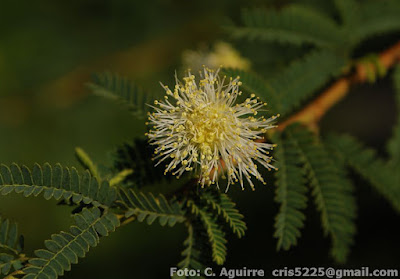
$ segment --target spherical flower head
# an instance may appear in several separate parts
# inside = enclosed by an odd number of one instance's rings
[[[253,177],[265,183],[257,167],[257,163],[269,170],[275,168],[270,164],[272,159],[269,155],[269,150],[273,149],[274,145],[264,142],[263,136],[267,130],[274,127],[272,123],[277,116],[267,118],[257,115],[266,104],[262,102],[253,94],[242,103],[236,103],[238,97],[242,93],[238,90],[241,83],[238,77],[234,79],[218,76],[219,70],[204,69],[197,84],[194,76],[189,71],[182,84],[177,78],[175,88],[172,90],[162,84],[167,93],[163,101],[155,101],[154,112],[148,115],[151,128],[147,134],[151,144],[156,145],[155,151],[157,164],[167,161],[165,172],[171,172],[179,178],[186,171],[195,172],[202,186],[218,183],[220,177],[228,179],[227,190],[232,183],[239,182],[242,188],[244,179],[248,181],[254,191],[254,185],[251,179]]]

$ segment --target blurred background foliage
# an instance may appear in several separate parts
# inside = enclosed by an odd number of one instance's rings
[[[307,0],[297,1],[197,1],[169,0],[143,1],[121,0],[109,1],[103,0],[59,1],[41,0],[24,2],[1,0],[0,8],[0,161],[7,164],[14,162],[31,166],[35,162],[78,166],[74,156],[74,147],[79,146],[85,149],[97,163],[110,165],[110,153],[115,147],[145,131],[144,121],[137,120],[115,103],[90,95],[85,85],[90,79],[91,73],[106,70],[123,74],[147,89],[162,94],[159,83],[172,84],[174,70],[180,71],[203,53],[210,51],[227,53],[221,41],[230,41],[220,26],[229,21],[238,21],[241,8],[249,6],[282,6],[289,2],[300,2],[335,17],[330,1]],[[273,201],[273,187],[258,188],[257,192],[232,190],[230,194],[246,218],[249,230],[242,241],[231,238],[226,266],[264,268],[267,274],[274,268],[286,266],[324,266],[333,264],[328,256],[329,242],[323,238],[317,215],[313,207],[308,208],[306,226],[298,246],[288,252],[275,252],[276,241],[273,237],[273,220],[278,208]],[[184,227],[165,228],[134,223],[118,230],[113,237],[105,238],[97,249],[93,251],[69,272],[64,278],[145,278],[168,278],[169,268],[177,263],[186,233]],[[394,122],[395,110],[390,80],[385,78],[373,85],[356,86],[347,98],[325,116],[321,129],[351,133],[384,153],[383,143],[389,136]],[[346,266],[399,267],[399,227],[392,223],[395,214],[384,200],[376,195],[367,184],[356,175],[359,208],[355,246]],[[0,211],[2,215],[18,222],[20,230],[26,237],[26,253],[40,248],[51,233],[67,229],[71,222],[69,209],[50,201],[11,195],[0,197]],[[308,47],[231,41],[245,59],[243,67],[250,66],[264,76],[272,76],[290,61],[306,51]],[[399,37],[392,34],[367,43],[352,55],[357,57],[369,52],[384,49]]]

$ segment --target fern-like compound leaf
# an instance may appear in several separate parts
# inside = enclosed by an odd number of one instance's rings
[[[50,239],[45,241],[45,245],[46,249],[40,249],[35,251],[37,258],[29,259],[29,265],[23,269],[25,275],[22,279],[37,279],[42,278],[51,279],[55,279],[63,275],[65,271],[71,271],[71,264],[76,264],[80,258],[84,257],[90,248],[98,245],[100,237],[106,236],[121,224],[115,214],[111,213],[105,213],[102,215],[99,208],[95,207],[91,209],[84,208],[82,213],[74,215],[75,225],[71,227],[69,232],[61,232],[57,234],[53,234]]]
[[[7,219],[2,219],[0,216],[0,250],[3,250],[9,253],[11,253],[17,255],[22,251],[23,245],[23,237],[18,234],[18,227],[16,223],[12,222],[11,222]]]
[[[222,230],[215,217],[210,214],[206,209],[198,206],[191,200],[187,200],[187,206],[191,209],[192,213],[199,216],[207,232],[212,251],[213,261],[219,265],[221,265],[225,262],[227,253],[225,234]]]
[[[165,197],[161,194],[156,197],[151,193],[143,193],[141,192],[137,193],[132,189],[124,190],[126,189],[120,189],[119,193],[120,201],[118,201],[125,210],[125,217],[128,218],[133,216],[140,222],[146,221],[150,226],[157,218],[161,226],[165,226],[167,224],[172,227],[177,223],[183,223],[186,219],[184,216],[185,213],[182,209],[181,205],[177,202],[169,203]]]
[[[94,74],[93,77],[93,82],[88,84],[89,87],[94,94],[119,101],[127,105],[130,110],[136,117],[143,118],[149,110],[148,104],[152,103],[154,99],[154,96],[144,91],[129,80],[116,74],[105,72],[106,73]]]
[[[355,44],[368,38],[386,33],[398,31],[400,27],[400,2],[397,0],[383,0],[381,1],[367,0],[361,3],[357,12],[357,16],[358,20],[353,26],[349,26],[349,32],[351,32],[351,37]]]
[[[397,169],[390,168],[382,159],[378,157],[376,153],[373,149],[367,148],[354,138],[346,135],[330,135],[325,141],[330,150],[336,153],[359,174],[371,183],[371,184],[376,190],[378,192],[390,202],[394,209],[400,212],[400,175]]]
[[[177,264],[180,269],[193,269],[202,271],[206,268],[205,267],[201,262],[202,258],[201,255],[201,251],[196,247],[197,242],[195,236],[194,229],[192,224],[189,223],[187,224],[188,228],[188,236],[184,243],[185,248],[181,254],[183,256],[183,260]],[[187,278],[185,277],[181,277],[176,274],[171,278],[175,279],[182,278]],[[201,276],[197,278],[203,279],[205,277]]]
[[[309,53],[302,58],[292,63],[280,74],[277,77],[270,81],[271,87],[279,94],[281,101],[280,113],[284,116],[289,114],[308,98],[312,97],[312,95],[329,81],[334,76],[340,73],[346,62],[343,58],[339,57],[331,52],[323,50],[316,50]]]
[[[235,76],[240,75],[242,83],[242,88],[248,92],[253,93],[259,96],[265,101],[269,103],[268,109],[271,113],[286,116],[292,112],[301,104],[315,93],[319,89],[323,86],[334,76],[340,73],[346,62],[343,58],[339,57],[332,52],[324,50],[316,50],[310,52],[302,58],[292,63],[274,78],[268,81],[265,81],[256,75],[239,70],[227,69],[223,71],[228,75]]]
[[[397,118],[397,122],[395,125],[392,138],[390,140],[388,146],[388,150],[391,156],[390,162],[393,167],[395,167],[400,168],[400,113],[400,65],[398,65],[395,69],[394,73],[393,74],[394,86],[396,93]]]
[[[256,39],[262,41],[288,43],[296,45],[307,43],[326,48],[328,47],[333,48],[339,46],[344,37],[339,26],[333,20],[314,10],[298,5],[290,5],[278,12],[274,11],[266,11],[262,9],[258,9],[244,10],[242,14],[242,19],[245,26],[233,28],[228,28],[233,37],[240,38]]]
[[[207,204],[211,206],[213,210],[217,211],[217,214],[222,216],[229,225],[234,233],[240,238],[244,236],[247,229],[246,223],[243,221],[244,217],[239,211],[236,207],[236,204],[231,200],[229,196],[223,193],[216,195],[210,192],[206,192],[201,195],[201,199],[205,200]]]
[[[301,166],[302,162],[300,153],[293,139],[286,137],[282,138],[283,135],[275,134],[273,140],[278,145],[275,152],[277,162],[276,167],[280,170],[275,173],[276,179],[276,192],[275,201],[280,204],[279,212],[275,220],[275,230],[274,237],[278,238],[277,249],[282,249],[287,250],[292,246],[297,245],[297,240],[301,234],[300,229],[304,226],[305,216],[303,212],[307,204],[306,191],[307,193],[306,182],[304,176],[304,170]]]
[[[42,166],[35,164],[31,171],[27,166],[20,166],[12,163],[9,167],[5,165],[0,165],[0,194],[6,195],[12,192],[22,194],[26,197],[31,196],[36,196],[43,194],[44,198],[48,200],[52,198],[59,200],[63,198],[70,200],[76,204],[82,202],[86,204],[92,204],[95,206],[107,207],[111,205],[117,196],[115,188],[109,186],[108,181],[103,181],[99,182],[97,178],[92,177],[88,171],[81,174],[74,168],[68,168],[57,164],[53,167],[47,163]]]
[[[332,161],[331,157],[317,140],[311,132],[299,126],[295,125],[288,128],[287,132],[296,143],[297,147],[301,153],[301,155],[317,208],[321,215],[322,226],[325,233],[330,235],[332,240],[332,247],[331,254],[338,262],[344,262],[349,253],[355,232],[354,217],[355,219],[356,204],[352,192],[353,186],[346,176],[343,165]]]

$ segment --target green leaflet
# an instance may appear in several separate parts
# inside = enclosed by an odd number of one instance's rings
[[[121,184],[125,181],[128,176],[133,174],[133,170],[131,169],[124,169],[114,175],[109,181],[110,186],[120,185]]]
[[[20,257],[19,257],[24,245],[24,238],[18,234],[18,228],[16,223],[11,222],[7,219],[2,219],[0,216],[0,274],[7,275],[12,269],[17,270],[22,268],[22,263]]]
[[[275,172],[276,182],[276,192],[275,201],[280,204],[279,212],[275,220],[275,230],[274,237],[278,238],[277,249],[287,250],[292,246],[297,246],[297,240],[301,234],[300,229],[304,226],[305,216],[303,212],[307,205],[307,199],[306,194],[307,190],[304,175],[304,169],[301,168],[302,161],[301,154],[296,147],[296,142],[289,137],[285,137],[276,133],[273,138],[273,142],[277,143],[277,147],[274,153],[277,161],[276,166],[279,170]]]
[[[78,160],[84,168],[85,169],[89,170],[90,174],[95,177],[100,177],[99,172],[96,165],[92,160],[90,157],[82,148],[76,147],[75,150],[75,154]]]
[[[400,66],[398,65],[395,69],[393,76],[394,85],[396,92],[396,97],[397,115],[398,115],[394,129],[393,133],[393,137],[390,140],[388,144],[388,150],[391,156],[390,162],[393,167],[395,167],[399,168],[400,162]]]
[[[106,73],[94,74],[93,77],[93,82],[88,84],[88,86],[94,94],[119,101],[127,105],[130,110],[136,117],[140,118],[144,118],[146,114],[149,110],[148,104],[152,104],[154,100],[154,96],[144,91],[126,78],[120,76],[116,74],[105,72]]]
[[[400,176],[397,169],[390,168],[382,159],[377,156],[375,151],[364,146],[354,138],[350,136],[340,135],[330,135],[325,141],[329,148],[336,153],[357,172],[371,183],[374,188],[383,196],[387,199],[396,210],[400,213]]]
[[[53,234],[50,240],[45,241],[46,249],[41,249],[34,251],[37,257],[29,260],[30,265],[22,270],[27,274],[22,278],[27,279],[37,279],[42,278],[55,279],[63,275],[65,271],[71,270],[71,264],[77,264],[79,258],[85,257],[85,254],[89,251],[90,247],[94,247],[98,245],[100,237],[108,236],[109,232],[113,232],[120,224],[118,219],[114,213],[105,213],[102,215],[100,210],[96,207],[91,209],[84,208],[81,214],[74,215],[75,225],[71,227],[69,232],[62,232],[58,234]]]
[[[244,236],[245,232],[247,229],[246,223],[243,221],[244,217],[236,208],[236,204],[231,200],[229,196],[223,193],[219,193],[215,195],[209,192],[206,192],[201,195],[201,199],[205,200],[207,204],[211,206],[213,210],[217,211],[217,214],[222,216],[229,225],[234,233],[240,238]]]
[[[3,250],[10,253],[17,255],[22,251],[23,243],[23,237],[18,235],[18,227],[16,223],[11,222],[7,219],[2,219],[0,216],[0,250]]]
[[[192,213],[199,216],[207,232],[212,251],[213,260],[219,265],[222,265],[225,261],[227,253],[225,234],[222,230],[215,217],[213,216],[203,208],[195,204],[193,200],[187,200],[187,206],[191,209]]]
[[[88,171],[81,174],[74,168],[62,167],[59,163],[52,167],[47,163],[42,166],[35,164],[31,171],[27,166],[20,166],[14,163],[9,167],[5,165],[0,165],[0,194],[6,195],[14,191],[27,197],[31,195],[36,196],[43,194],[44,198],[48,200],[52,198],[58,200],[63,198],[71,201],[76,204],[82,202],[86,204],[92,204],[96,206],[108,207],[112,204],[116,197],[116,190],[106,181],[99,182],[96,178],[92,177]]]
[[[262,9],[258,9],[244,10],[242,14],[243,27],[227,27],[233,37],[238,38],[258,39],[263,41],[274,42],[289,43],[298,45],[307,43],[322,47],[334,48],[340,46],[344,39],[344,35],[339,27],[332,19],[309,8],[304,7],[300,5],[291,5],[279,11],[266,11]]]
[[[18,271],[16,270],[20,270],[23,266],[23,260],[15,255],[11,255],[6,253],[0,253],[0,275],[7,275],[13,270]]]
[[[239,75],[243,84],[242,87],[250,93],[254,93],[260,97],[269,104],[267,109],[273,114],[281,114],[283,117],[288,115],[330,80],[334,76],[340,73],[346,62],[343,58],[339,57],[331,52],[323,50],[316,50],[310,52],[302,58],[292,63],[272,80],[266,81],[259,77],[251,73],[244,72],[240,70],[224,69],[223,71],[226,75],[233,76]]]
[[[332,242],[331,254],[338,262],[344,262],[348,256],[355,232],[354,217],[355,219],[356,204],[352,192],[353,186],[346,176],[343,165],[332,161],[331,156],[327,153],[322,145],[318,143],[313,134],[297,124],[287,128],[287,133],[299,149],[315,201],[316,206],[321,215],[322,226],[326,235],[330,235]]]
[[[152,193],[145,194],[141,192],[137,193],[132,189],[125,190],[121,188],[119,192],[121,206],[126,210],[125,217],[128,218],[134,216],[140,223],[147,219],[147,222],[150,226],[157,218],[161,226],[165,226],[167,224],[172,227],[177,223],[185,222],[184,212],[178,202],[171,203],[167,201],[165,197],[161,194],[156,198]]]

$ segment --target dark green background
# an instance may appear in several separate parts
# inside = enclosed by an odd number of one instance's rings
[[[105,165],[109,164],[110,152],[115,146],[144,133],[144,122],[136,120],[126,111],[116,104],[90,95],[85,86],[92,72],[115,71],[136,80],[139,84],[162,93],[157,81],[171,82],[175,69],[180,69],[182,51],[227,38],[218,26],[230,19],[237,20],[240,8],[250,4],[246,1],[176,1],[168,0],[150,1],[106,0],[62,1],[6,1],[0,1],[0,161],[7,164],[15,162],[31,166],[35,162],[60,163],[71,166],[78,166],[74,156],[74,147],[79,146],[85,149],[95,161]],[[275,252],[276,241],[273,237],[273,219],[278,207],[273,201],[274,188],[271,183],[265,187],[258,187],[257,192],[233,190],[229,193],[238,204],[248,223],[248,232],[242,241],[230,236],[226,266],[263,268],[269,276],[271,269],[286,266],[334,266],[329,255],[329,240],[323,236],[315,207],[309,202],[307,225],[297,247],[288,252]],[[169,268],[179,262],[182,243],[186,236],[185,227],[178,225],[173,228],[163,228],[159,226],[134,223],[120,229],[109,238],[102,239],[100,245],[68,273],[64,278],[168,278]],[[346,267],[399,267],[400,254],[398,218],[384,200],[376,194],[366,182],[352,174],[357,183],[356,191],[359,207],[356,242]],[[352,133],[385,155],[384,143],[390,135],[395,115],[393,91],[388,78],[374,85],[365,85],[354,88],[349,97],[329,112],[322,122],[322,132],[333,130]],[[43,243],[52,233],[67,229],[71,223],[70,209],[39,198],[25,198],[15,195],[0,197],[0,214],[19,223],[20,230],[25,236],[27,254],[31,255],[33,250],[43,247]],[[253,65],[263,73],[272,75],[289,60],[302,53],[302,49],[276,45],[257,46],[241,42],[237,46],[245,56],[257,61]],[[320,1],[301,1],[332,14],[328,4],[320,5]],[[271,1],[251,1],[251,5],[268,5]],[[275,62],[276,53],[284,54],[285,58]],[[386,44],[372,44],[377,50]]]

